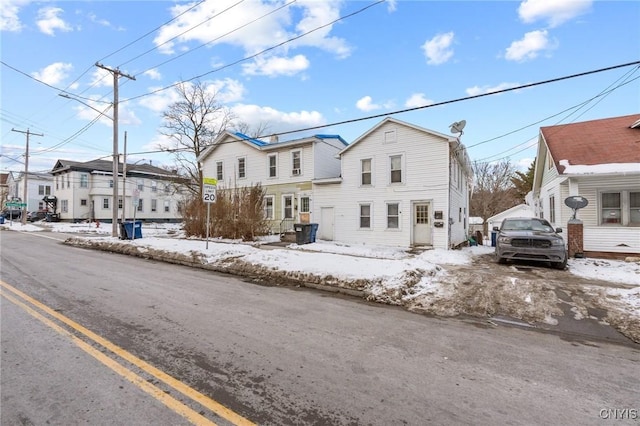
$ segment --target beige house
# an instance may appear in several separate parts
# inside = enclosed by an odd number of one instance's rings
[[[307,223],[316,221],[312,192],[312,180],[338,176],[340,172],[340,161],[336,156],[339,151],[347,146],[346,142],[338,135],[316,135],[288,141],[279,141],[275,138],[267,142],[241,134],[227,131],[221,134],[214,143],[202,152],[198,159],[202,166],[204,177],[217,179],[219,189],[226,189],[248,187],[259,184],[265,189],[265,215],[270,224],[272,233],[281,235],[294,229],[294,223]]]

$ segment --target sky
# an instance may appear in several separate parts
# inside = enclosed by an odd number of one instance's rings
[[[212,0],[200,1],[60,1],[3,0],[0,15],[0,96],[1,171],[23,171],[27,134],[29,130],[29,171],[50,171],[57,160],[86,161],[99,158],[109,159],[113,151],[113,74],[95,64],[123,73],[118,83],[118,151],[122,153],[126,133],[128,160],[170,166],[174,159],[161,149],[172,148],[172,142],[162,135],[163,113],[176,99],[175,84],[200,81],[215,95],[217,101],[251,129],[267,126],[264,137],[279,132],[281,141],[317,134],[337,134],[351,143],[387,115],[447,135],[453,122],[466,121],[460,140],[468,147],[471,161],[509,160],[521,170],[529,166],[535,157],[539,127],[639,113],[640,109],[640,68],[636,65],[619,66],[640,61],[640,2],[573,0],[467,1]],[[547,81],[580,74],[584,75],[552,82]],[[496,91],[534,85],[501,93]]]
[[[242,272],[251,270],[247,265],[269,271],[278,271],[288,277],[325,277],[320,281],[347,288],[353,287],[353,283],[369,282],[365,289],[368,300],[408,307],[429,307],[435,315],[450,316],[469,301],[473,301],[483,308],[497,302],[500,310],[511,309],[515,318],[536,318],[549,325],[557,325],[557,319],[551,313],[557,313],[558,304],[571,303],[553,296],[552,281],[541,288],[538,282],[529,280],[512,266],[500,265],[504,273],[501,277],[496,276],[491,283],[475,281],[467,275],[456,271],[457,266],[471,264],[474,257],[495,251],[488,244],[455,250],[436,249],[413,255],[402,249],[382,246],[341,244],[329,241],[318,241],[304,245],[290,244],[286,247],[266,249],[262,248],[267,239],[257,243],[243,243],[239,241],[216,239],[208,241],[185,237],[180,224],[142,224],[142,238],[134,240],[122,240],[110,236],[111,227],[92,223],[42,223],[21,225],[20,221],[6,222],[0,228],[24,232],[49,231],[76,234],[77,238],[111,247],[115,243],[133,245],[142,253],[153,249],[160,252],[183,254],[190,260],[200,256],[203,263],[216,264],[223,268],[237,261],[243,262]],[[640,263],[592,258],[568,259],[567,273],[583,278],[609,281],[611,286],[582,285],[582,291],[599,300],[599,307],[607,307],[611,319],[616,327],[627,327],[628,336],[640,343],[640,330],[636,328],[640,317]],[[588,311],[577,305],[571,309],[576,320],[584,319]],[[483,294],[464,294],[474,287]]]

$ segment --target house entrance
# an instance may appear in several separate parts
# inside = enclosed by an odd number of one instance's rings
[[[421,202],[413,204],[413,245],[432,245],[431,237],[430,208],[430,203]]]

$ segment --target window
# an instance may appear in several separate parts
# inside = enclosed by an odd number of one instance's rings
[[[300,207],[299,211],[302,213],[309,213],[310,211],[310,198],[308,197],[301,197],[300,200]]]
[[[120,195],[118,198],[118,209],[120,209],[120,211],[123,207],[123,199]]]
[[[274,197],[272,196],[265,196],[264,201],[264,213],[265,219],[274,219]]]
[[[143,212],[143,199],[140,199],[138,200],[137,211],[142,212]]]
[[[109,180],[109,188],[113,188],[114,184],[114,182],[111,178],[111,180]]]
[[[390,157],[390,183],[402,183],[402,155],[395,155]]]
[[[151,212],[156,212],[157,210],[157,201],[156,199],[152,199],[151,202]]]
[[[277,177],[277,157],[274,153],[274,155],[269,155],[268,158],[268,176],[274,178],[272,177]]]
[[[283,197],[283,218],[288,219],[294,218],[293,217],[293,196],[289,195]]]
[[[549,198],[549,220],[553,225],[555,222],[555,197],[556,196],[552,195]]]
[[[634,225],[640,225],[640,192],[629,192],[630,217],[629,222]]]
[[[218,181],[222,181],[223,179],[223,162],[221,161],[217,161],[216,164],[216,178]]]
[[[155,181],[151,181],[151,192],[157,192],[157,182]]]
[[[245,178],[246,176],[246,158],[242,157],[240,158],[238,158],[238,178]]]
[[[80,201],[80,205],[83,206],[87,206],[87,199],[81,199]]]
[[[601,201],[602,211],[601,209],[602,224],[621,224],[621,195],[619,191],[615,193],[601,193]]]
[[[164,212],[168,213],[169,211],[170,213],[170,202],[167,200],[165,200],[164,203]]]
[[[372,169],[371,171],[372,160],[370,159],[364,159],[362,160],[361,161],[361,185],[371,185],[372,181]]]
[[[58,183],[59,176],[56,176],[55,179],[56,190],[59,190],[59,181]]]
[[[300,175],[301,173],[301,151],[292,151],[291,155],[292,161],[292,175]]]
[[[67,188],[70,188],[70,175],[68,174],[67,173],[66,178]]]
[[[68,200],[61,200],[61,210],[63,213],[67,213],[68,211]]]
[[[103,209],[109,209],[110,207],[109,198],[103,198]]]
[[[399,229],[399,203],[387,203],[387,229]]]
[[[144,189],[144,179],[138,179],[137,184],[137,188],[139,191],[143,191]]]
[[[169,194],[171,188],[169,184],[165,184],[164,186],[164,190],[165,194]]]
[[[39,185],[38,190],[38,194],[41,195],[45,195],[44,192],[44,185]]]
[[[359,215],[360,221],[360,228],[364,229],[368,229],[371,228],[371,205],[369,204],[360,204],[359,207],[360,211]]]
[[[385,131],[384,136],[384,143],[392,143],[396,142],[396,130],[391,130],[389,131]]]
[[[80,187],[83,188],[87,188],[88,186],[88,175],[86,174],[81,174],[80,177]]]

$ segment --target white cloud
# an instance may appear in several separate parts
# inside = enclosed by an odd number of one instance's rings
[[[69,74],[69,72],[73,70],[73,66],[69,63],[57,62],[49,65],[37,72],[33,72],[32,76],[39,80],[44,82],[50,85],[56,85],[63,81]]]
[[[506,49],[505,56],[506,60],[521,62],[528,60],[534,59],[538,56],[540,52],[549,51],[557,47],[557,43],[550,42],[547,30],[536,30],[525,34],[522,40],[515,41]]]
[[[310,64],[307,58],[303,55],[299,54],[292,58],[278,57],[273,57],[265,59],[259,57],[252,63],[243,65],[244,74],[249,75],[263,75],[273,77],[280,75],[292,76],[309,68]]]
[[[270,133],[275,133],[297,129],[318,126],[327,123],[322,114],[316,111],[310,111],[288,112],[279,111],[273,108],[255,105],[240,104],[232,107],[232,112],[237,116],[238,120],[254,127],[262,123],[267,124]]]
[[[92,79],[89,86],[96,87],[113,87],[113,78],[112,74],[108,71],[102,68],[95,68],[92,74]]]
[[[143,74],[153,80],[161,80],[162,77],[160,73],[156,68],[145,71]]]
[[[38,18],[36,22],[41,32],[51,36],[55,35],[55,31],[58,30],[66,32],[72,31],[72,27],[63,20],[58,15],[64,12],[63,9],[54,7],[46,7],[40,9],[38,12]]]
[[[356,101],[356,106],[359,110],[367,112],[367,111],[371,111],[376,110],[381,108],[381,106],[377,104],[375,104],[370,96],[366,96]]]
[[[452,32],[442,34],[438,34],[430,40],[427,40],[422,47],[427,58],[427,63],[431,65],[439,65],[448,61],[454,54],[453,50],[450,48],[454,40],[454,33]]]
[[[397,1],[399,0],[388,0],[386,1],[387,5],[387,10],[390,12],[395,12],[397,9]]]
[[[467,96],[474,96],[487,93],[492,93],[511,88],[516,87],[520,85],[519,83],[514,83],[504,82],[494,86],[481,86],[483,87],[476,86],[466,89]]]
[[[19,17],[19,12],[21,7],[29,3],[29,0],[3,0],[0,10],[0,31],[17,32],[21,31],[22,27],[23,27]]]
[[[241,47],[247,55],[252,55],[333,21],[340,17],[340,6],[345,3],[339,0],[320,1],[312,0],[300,0],[288,7],[266,16],[283,4],[279,2],[265,1],[256,1],[241,3],[230,8],[230,2],[217,1],[207,1],[176,19],[168,25],[162,27],[154,41],[163,53],[171,54],[177,49],[177,45],[194,42],[199,45],[206,43],[211,47],[223,43]],[[333,26],[330,25],[284,45],[279,51],[286,52],[297,47],[312,46],[331,52],[341,58],[348,56],[352,50],[343,39],[330,36]],[[192,4],[179,4],[171,8],[172,15],[176,16],[186,11]],[[298,16],[302,17],[297,23],[293,20]],[[217,17],[225,9],[224,14]],[[245,27],[240,26],[251,23]]]
[[[541,20],[546,21],[550,27],[556,27],[568,21],[589,11],[593,2],[592,0],[526,0],[519,5],[518,12],[521,20],[526,23],[532,23]]]
[[[420,107],[423,106],[430,105],[434,103],[434,101],[429,99],[422,93],[414,93],[407,99],[405,103],[405,107],[410,108]]]

